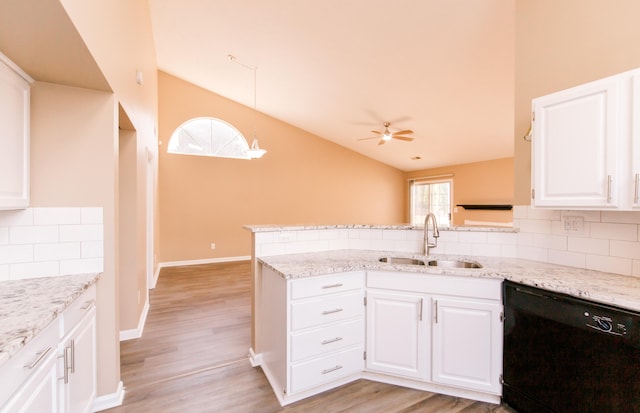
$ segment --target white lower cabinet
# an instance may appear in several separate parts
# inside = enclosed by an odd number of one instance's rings
[[[501,392],[500,376],[502,372],[502,328],[501,279],[495,279],[432,274],[381,271],[363,271],[287,280],[271,268],[263,266],[261,272],[259,350],[257,359],[281,404],[285,405],[360,378],[365,378],[435,392],[490,402],[499,403]]]
[[[282,406],[359,378],[364,367],[364,271],[288,280],[266,266],[261,268],[262,292],[261,366]]]
[[[95,333],[96,329],[95,316],[95,306],[90,307],[80,323],[71,333],[68,338],[59,345],[59,351],[62,355],[62,379],[59,386],[60,392],[60,411],[71,413],[87,413],[91,411],[92,404],[96,394],[96,386]]]
[[[92,411],[93,402],[96,396],[96,369],[95,308],[96,286],[92,285],[47,327],[14,356],[1,367],[0,374],[0,383],[4,383],[0,390],[0,413],[87,413]]]
[[[366,329],[367,335],[366,346],[366,368],[372,371],[419,379],[427,379],[429,368],[428,348],[429,344],[429,318],[430,298],[426,296],[406,293],[389,293],[370,289],[367,293],[367,318]]]
[[[502,372],[502,320],[501,279],[494,279],[445,275],[380,271],[368,271],[367,276],[367,350],[366,371],[376,373],[375,379],[385,379],[379,373],[411,381],[392,382],[418,388],[492,401],[498,401],[501,394],[500,376]]]
[[[433,364],[432,377],[434,382],[497,394],[501,393],[501,385],[499,379],[502,369],[502,339],[503,335],[501,319],[502,305],[498,302],[483,301],[464,298],[448,298],[434,297],[433,348]]]

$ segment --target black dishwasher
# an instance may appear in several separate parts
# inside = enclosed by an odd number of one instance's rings
[[[503,378],[503,401],[520,413],[632,413],[640,413],[640,314],[627,310],[512,282],[506,280],[502,287],[505,308]]]

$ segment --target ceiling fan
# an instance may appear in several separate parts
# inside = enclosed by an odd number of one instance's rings
[[[383,122],[384,129],[385,128],[383,132],[378,131],[374,130],[370,131],[378,136],[371,137],[358,139],[358,140],[379,139],[378,145],[381,145],[392,139],[407,141],[411,141],[415,138],[411,137],[405,136],[402,135],[412,134],[414,132],[411,130],[402,130],[395,132],[390,132],[389,130],[390,122]]]

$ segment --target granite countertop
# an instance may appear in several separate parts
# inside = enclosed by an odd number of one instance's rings
[[[89,287],[97,281],[99,274],[82,274],[9,281],[0,282],[0,366],[15,354],[46,327]]]
[[[494,278],[505,279],[520,283],[620,307],[640,312],[640,278],[628,276],[513,258],[447,256],[438,254],[430,255],[429,259],[473,261],[480,263],[483,267],[479,269],[453,268],[381,263],[378,259],[384,256],[390,256],[414,258],[425,258],[421,255],[392,252],[353,250],[330,251],[263,257],[257,257],[260,262],[279,273],[285,278],[290,279],[361,270],[376,270],[399,271],[469,277]]]
[[[271,232],[290,231],[311,230],[344,229],[371,229],[394,230],[424,230],[424,225],[400,224],[379,225],[357,224],[313,225],[308,224],[302,224],[298,225],[245,225],[242,227],[254,233],[261,232]],[[454,231],[509,232],[518,232],[518,229],[511,227],[475,226],[462,226],[442,227],[438,226],[439,231]]]

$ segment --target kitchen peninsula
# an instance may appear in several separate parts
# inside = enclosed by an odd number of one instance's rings
[[[501,285],[505,279],[633,310],[640,311],[640,288],[637,278],[517,258],[511,255],[509,240],[515,240],[513,229],[458,228],[440,230],[441,238],[457,232],[486,246],[488,239],[499,246],[504,256],[461,255],[445,253],[447,245],[430,256],[428,260],[477,262],[482,268],[459,268],[379,262],[382,257],[425,259],[421,252],[422,229],[406,226],[306,226],[302,227],[246,227],[252,231],[255,284],[252,361],[263,368],[281,404],[287,404],[357,379],[363,378],[490,402],[499,403],[501,394],[500,376],[502,367],[502,308]]]

